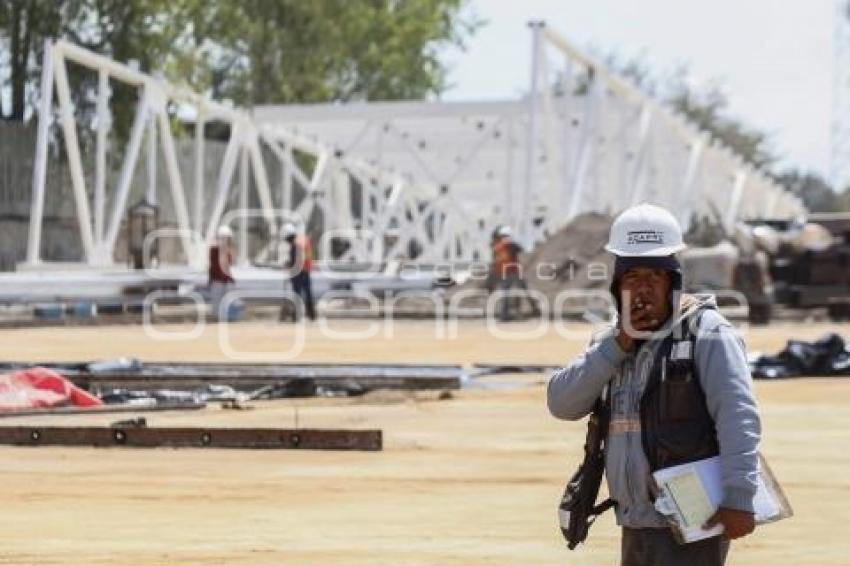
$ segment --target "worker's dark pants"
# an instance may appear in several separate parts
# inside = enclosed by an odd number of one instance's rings
[[[718,536],[683,545],[676,542],[668,528],[652,528],[636,529],[624,527],[622,537],[621,566],[723,566],[729,549],[729,542]]]
[[[539,315],[539,307],[533,298],[529,295],[521,292],[528,293],[528,287],[525,281],[517,273],[509,273],[498,279],[497,289],[505,295],[501,296],[498,316],[500,320],[508,320],[512,318],[515,313],[519,314],[521,294],[527,299],[531,309],[532,314],[535,316]]]
[[[298,295],[302,300],[304,305],[304,311],[310,320],[315,320],[316,316],[312,292],[311,278],[309,272],[301,271],[292,278],[292,284],[294,293]]]

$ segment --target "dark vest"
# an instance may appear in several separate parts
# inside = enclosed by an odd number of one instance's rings
[[[700,383],[694,358],[696,337],[689,329],[689,316],[664,339],[657,352],[641,401],[640,412],[643,448],[652,471],[718,455],[719,449],[714,421],[708,410],[704,392]],[[692,316],[701,317],[701,311]]]

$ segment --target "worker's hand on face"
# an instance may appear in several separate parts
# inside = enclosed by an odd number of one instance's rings
[[[752,513],[746,511],[729,508],[720,507],[708,520],[702,528],[709,529],[721,523],[724,528],[723,537],[729,539],[736,539],[747,535],[753,532],[755,528],[755,519]]]
[[[669,315],[668,296],[672,282],[671,274],[661,268],[643,267],[635,267],[626,271],[620,278],[618,283],[621,308],[618,327],[617,342],[625,352],[633,349],[635,340],[648,338],[646,333],[658,329]]]
[[[649,301],[638,297],[628,303],[628,312],[626,312],[626,307],[624,307],[623,312],[619,318],[616,339],[618,344],[623,351],[630,351],[634,346],[634,341],[641,336],[635,336],[632,332],[645,332],[655,330],[661,322],[657,307]]]

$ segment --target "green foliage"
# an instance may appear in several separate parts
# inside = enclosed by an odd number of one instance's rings
[[[718,84],[714,83],[700,90],[692,89],[683,75],[669,85],[669,90],[666,99],[669,105],[682,114],[699,127],[740,155],[746,161],[757,167],[767,167],[775,162],[776,158],[771,148],[768,134],[745,124],[740,120],[730,115],[728,99]]]
[[[61,37],[120,61],[136,61],[143,71],[163,71],[168,78],[217,97],[228,97],[238,104],[282,103],[423,98],[445,89],[445,70],[437,55],[440,48],[447,45],[463,46],[463,42],[480,24],[467,10],[467,0],[5,0],[0,3],[0,49],[10,51],[11,77],[2,87],[11,87],[12,105],[2,116],[20,121],[24,117],[27,91],[36,95],[44,38]],[[123,133],[129,125],[132,92],[115,92],[116,130]],[[84,101],[93,78],[80,76],[72,77],[76,98]]]
[[[843,193],[836,192],[826,180],[816,173],[808,172],[802,172],[798,170],[787,170],[776,179],[802,200],[806,207],[812,212],[829,212],[850,211],[850,189],[846,189]]]
[[[639,88],[649,95],[657,98],[690,121],[713,138],[732,149],[746,161],[757,167],[766,168],[775,163],[776,157],[772,150],[770,136],[766,133],[748,125],[731,114],[728,99],[723,90],[721,84],[715,81],[697,87],[690,79],[688,69],[682,66],[669,76],[660,76],[654,72],[643,58],[620,59],[614,54],[609,54],[604,57],[605,64],[627,78]]]
[[[850,212],[850,187],[848,187],[843,190],[845,191],[838,193],[839,207],[839,211]]]
[[[45,38],[60,35],[62,28],[62,18],[67,6],[65,0],[3,0],[0,5],[0,50],[7,52],[3,58],[8,64],[8,78],[2,86],[10,88],[11,100],[9,108],[0,107],[0,117],[13,120],[24,120],[27,103],[27,86],[37,78],[36,60],[40,62]]]
[[[448,44],[462,46],[464,40],[478,25],[478,21],[464,13],[464,0],[410,0],[402,1],[350,0],[324,0],[309,2],[294,0],[247,0],[237,3],[227,2],[211,3],[195,0],[202,8],[190,7],[195,29],[204,29],[208,38],[207,49],[194,38],[194,47],[206,53],[211,81],[193,86],[210,87],[215,96],[229,98],[241,104],[288,103],[362,100],[412,99],[440,93],[445,87],[445,72],[437,56],[438,48]]]
[[[772,149],[770,137],[767,133],[747,125],[730,113],[728,100],[719,83],[713,82],[697,87],[689,78],[687,69],[682,67],[669,76],[661,77],[654,73],[643,58],[621,59],[614,55],[609,55],[604,58],[607,65],[629,79],[646,93],[657,98],[670,106],[711,136],[739,154],[744,160],[754,165],[768,170],[776,165],[777,158]],[[843,192],[838,192],[820,175],[795,169],[790,169],[774,175],[776,180],[800,198],[811,212],[827,212],[850,211],[850,187],[846,187]],[[708,242],[716,240],[717,235],[711,233],[711,227],[714,222],[711,218],[703,218],[693,222],[697,229],[690,237],[695,241]]]

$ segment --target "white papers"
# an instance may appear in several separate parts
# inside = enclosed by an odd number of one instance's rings
[[[655,505],[658,511],[666,516],[677,538],[682,542],[691,542],[722,534],[723,527],[719,525],[707,530],[702,528],[707,519],[715,512],[723,498],[723,492],[718,456],[695,462],[672,467],[657,471],[652,475],[659,490]],[[771,522],[791,515],[792,511],[784,495],[763,458],[759,454],[759,479],[757,491],[753,501],[757,525]]]
[[[700,484],[700,479],[695,470],[690,470],[680,475],[670,477],[665,486],[675,503],[681,515],[686,528],[700,527],[714,513],[714,508],[706,492]]]

